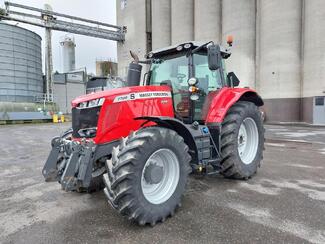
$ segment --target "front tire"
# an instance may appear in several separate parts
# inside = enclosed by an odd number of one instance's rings
[[[221,166],[221,174],[227,178],[242,179],[247,179],[253,176],[257,171],[258,167],[260,167],[263,157],[264,143],[264,129],[260,111],[256,105],[251,102],[243,101],[239,101],[230,108],[222,124],[221,135],[221,153],[222,157]]]
[[[136,222],[141,225],[148,224],[154,225],[158,222],[162,222],[169,216],[173,215],[177,207],[180,206],[181,198],[185,190],[188,175],[191,171],[189,163],[191,158],[188,152],[188,147],[184,142],[183,138],[174,131],[166,128],[158,127],[146,127],[132,134],[127,138],[122,140],[121,145],[114,149],[112,155],[112,160],[107,162],[108,173],[104,175],[104,181],[106,185],[104,191],[111,205],[119,211],[123,215]]]

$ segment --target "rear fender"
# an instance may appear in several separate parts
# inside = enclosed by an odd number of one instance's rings
[[[264,104],[262,99],[253,89],[245,88],[233,88],[225,87],[220,90],[215,96],[210,103],[208,112],[205,120],[206,124],[215,123],[221,123],[230,108],[238,101],[246,101],[253,102],[257,106],[263,106]]]

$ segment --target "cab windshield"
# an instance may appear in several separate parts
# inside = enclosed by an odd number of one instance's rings
[[[188,118],[190,115],[190,107],[188,79],[195,76],[198,80],[197,86],[200,89],[199,100],[194,102],[193,120],[202,120],[202,108],[208,94],[222,87],[222,81],[221,76],[222,72],[218,71],[211,71],[208,66],[208,60],[206,52],[204,53],[197,53],[187,56],[186,53],[180,53],[173,55],[165,56],[160,59],[156,59],[152,64],[150,70],[150,78],[149,85],[167,85],[171,87],[173,92],[174,107],[176,114],[184,118]],[[193,62],[193,66],[189,65]]]

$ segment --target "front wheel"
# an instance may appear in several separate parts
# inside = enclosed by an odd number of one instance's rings
[[[260,111],[256,105],[250,102],[240,101],[230,108],[222,124],[221,135],[221,152],[222,156],[221,169],[221,174],[228,178],[243,179],[247,179],[254,175],[257,171],[258,167],[260,167],[263,157],[264,143],[264,129]]]
[[[121,214],[142,225],[147,224],[155,225],[159,221],[163,222],[168,216],[173,215],[176,208],[180,206],[181,198],[185,190],[188,175],[191,171],[189,163],[191,158],[188,152],[188,147],[184,142],[183,138],[174,131],[166,128],[158,127],[148,127],[142,129],[122,140],[121,145],[114,149],[112,155],[112,160],[107,162],[108,173],[104,175],[104,181],[106,185],[104,191],[111,205],[118,210]]]

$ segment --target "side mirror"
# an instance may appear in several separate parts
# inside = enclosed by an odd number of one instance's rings
[[[234,87],[235,87],[239,86],[240,82],[240,81],[237,76],[236,76],[234,72],[229,72],[227,75],[227,79],[229,86]]]
[[[220,46],[218,45],[213,44],[208,46],[208,63],[209,69],[213,71],[217,70],[221,68],[221,59]]]

